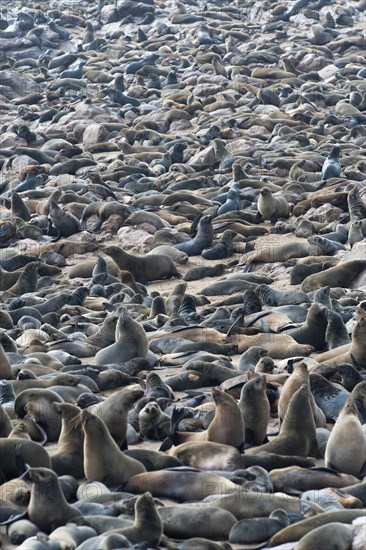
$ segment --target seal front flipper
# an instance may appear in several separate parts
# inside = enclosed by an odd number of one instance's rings
[[[96,223],[92,226],[91,231],[92,232],[98,231],[101,227],[104,221],[101,216]]]
[[[170,428],[170,436],[164,440],[159,449],[159,451],[164,452],[168,450],[174,445],[179,442],[177,440],[176,433],[179,423],[184,417],[185,413],[184,409],[179,409],[174,407],[172,412]]]
[[[169,450],[174,444],[172,438],[173,437],[167,437],[162,443],[158,450],[161,452],[165,452]]]

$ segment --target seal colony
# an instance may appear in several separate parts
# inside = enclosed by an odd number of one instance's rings
[[[365,298],[366,263],[366,158],[365,1],[244,1],[154,0],[14,2],[2,0],[0,14],[0,518],[2,547],[43,549],[168,548],[186,550],[262,548],[365,548],[366,303]]]

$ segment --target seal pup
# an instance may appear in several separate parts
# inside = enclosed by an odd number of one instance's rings
[[[141,437],[148,439],[159,440],[163,440],[169,435],[170,425],[170,417],[162,411],[156,402],[153,401],[146,404],[144,408],[140,411],[138,416],[139,422],[139,429]]]
[[[331,150],[331,151],[324,163],[322,168],[321,179],[326,180],[333,178],[340,177],[341,173],[340,157],[341,149],[340,145],[336,144]]]
[[[348,242],[350,245],[351,250],[357,242],[362,242],[364,238],[362,230],[362,221],[360,220],[356,220],[352,222],[351,223],[351,224],[348,236]]]

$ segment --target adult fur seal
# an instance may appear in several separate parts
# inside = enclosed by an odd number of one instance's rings
[[[68,504],[61,490],[57,476],[53,471],[47,468],[30,468],[28,472],[29,479],[32,481],[32,486],[31,497],[27,511],[29,519],[41,530],[46,533],[50,533],[56,528],[65,524],[81,514],[76,508]]]
[[[326,349],[325,335],[328,323],[326,316],[326,308],[325,308],[317,303],[313,303],[310,307],[308,311],[305,323],[300,327],[286,331],[286,333],[295,339],[300,344],[308,344],[313,346],[315,350],[319,350],[320,351]]]
[[[202,501],[207,496],[219,493],[238,493],[239,486],[222,476],[209,472],[202,472],[185,468],[183,469],[174,469],[157,471],[136,475],[130,479],[124,486],[124,490],[134,493],[142,493],[148,490],[154,497],[164,497],[184,502],[187,501],[198,500]]]
[[[266,220],[268,219],[274,223],[280,218],[287,218],[289,215],[289,207],[288,203],[284,197],[279,196],[277,197],[272,194],[271,190],[267,187],[263,187],[260,192],[258,200],[258,221]]]
[[[290,401],[278,436],[273,440],[252,451],[252,452],[267,451],[285,455],[311,456],[317,448],[315,423],[310,401],[310,389],[307,384],[303,384],[300,389],[295,392]]]
[[[146,358],[148,353],[148,344],[146,334],[142,326],[130,316],[127,309],[123,308],[117,323],[115,332],[116,338],[116,342],[98,351],[95,357],[95,361],[96,365],[103,365],[115,363],[123,363],[136,357],[141,357]]]
[[[173,261],[169,256],[163,255],[148,255],[144,256],[138,255],[132,255],[117,246],[103,247],[103,251],[112,258],[120,269],[129,271],[133,276],[137,282],[145,284],[151,281],[174,277],[180,278],[180,275]]]
[[[325,286],[349,288],[353,279],[362,271],[366,268],[366,260],[354,260],[352,261],[348,261],[323,271],[310,275],[304,279],[300,289],[306,292],[310,292]]]
[[[351,474],[357,476],[360,472],[366,460],[366,445],[363,431],[356,406],[353,401],[347,401],[339,415],[328,440],[325,452],[325,462],[326,466],[340,472]]]
[[[212,394],[215,404],[215,415],[207,430],[200,432],[175,432],[176,428],[181,418],[179,410],[174,411],[176,413],[172,419],[172,443],[179,444],[188,441],[211,441],[235,447],[240,450],[244,449],[245,436],[244,421],[239,408],[235,400],[229,395],[216,388],[212,388]],[[166,451],[166,446],[163,442],[162,448]]]
[[[77,479],[84,477],[83,460],[83,443],[81,427],[78,418],[80,412],[80,408],[72,404],[66,403],[60,403],[54,402],[52,406],[62,419],[62,426],[59,438],[56,452],[51,453],[52,469],[59,475],[71,475]]]
[[[109,486],[122,486],[129,478],[146,471],[143,465],[136,460],[123,454],[113,439],[103,421],[99,418],[86,410],[82,410],[80,417],[84,434],[84,468],[86,479],[90,481],[100,481]],[[99,452],[103,448],[103,453]]]
[[[236,448],[211,441],[189,441],[172,448],[169,452],[170,455],[179,459],[183,465],[202,470],[216,470],[233,471],[244,467],[244,457]]]
[[[295,524],[286,527],[271,537],[270,541],[267,544],[268,547],[275,547],[279,545],[300,540],[304,536],[308,533],[312,533],[319,527],[327,525],[333,522],[339,522],[343,524],[351,524],[354,519],[366,516],[366,510],[360,509],[355,509],[353,510],[344,510],[321,513],[312,517],[307,518]]]
[[[174,247],[181,251],[185,252],[189,256],[193,256],[201,254],[203,250],[211,247],[213,242],[213,238],[214,232],[212,226],[212,215],[205,215],[200,219],[196,236],[192,240],[174,245]]]
[[[181,505],[177,506],[166,506],[159,508],[159,513],[162,520],[165,535],[172,538],[184,539],[194,537],[206,537],[212,539],[227,539],[231,529],[236,522],[236,518],[228,511],[214,507],[204,506]]]
[[[137,499],[135,505],[135,520],[133,526],[111,531],[109,532],[112,533],[124,535],[132,544],[137,544],[141,542],[145,542],[149,544],[149,546],[156,547],[160,543],[163,533],[163,525],[162,520],[156,508],[155,503],[150,493],[146,492]]]
[[[239,407],[243,415],[245,430],[245,440],[246,444],[251,443],[255,445],[260,445],[265,442],[270,415],[270,405],[266,393],[266,376],[260,376],[250,379],[242,388],[240,396]]]
[[[318,362],[325,363],[335,366],[344,363],[350,364],[354,366],[358,369],[366,368],[366,359],[365,355],[366,349],[366,317],[361,316],[356,322],[352,332],[352,337],[351,344],[344,345],[340,347],[335,348],[330,351],[326,352],[315,357]]]
[[[118,215],[122,217],[124,222],[131,213],[130,209],[127,206],[116,201],[105,202],[103,201],[98,201],[87,205],[84,209],[82,216],[80,220],[81,227],[84,231],[86,228],[87,219],[93,215],[99,216],[97,222],[92,226],[91,231],[98,231],[101,227],[104,222],[112,215]]]
[[[23,390],[16,398],[14,404],[14,409],[18,417],[23,418],[29,412],[32,414],[35,420],[44,430],[46,432],[48,441],[52,442],[58,439],[61,429],[61,420],[59,416],[52,406],[53,401],[60,403],[64,401],[58,394],[51,390],[45,389],[34,388],[32,389]]]
[[[35,467],[40,467],[51,468],[51,460],[46,450],[41,445],[36,442],[19,438],[0,438],[0,470],[3,476],[6,480],[10,480],[19,475],[19,465],[18,456],[19,454],[25,463]]]
[[[109,431],[112,437],[118,446],[123,448],[126,439],[127,427],[128,413],[133,404],[143,396],[142,390],[138,388],[127,388],[115,392],[104,401],[90,406],[88,410],[103,420]]]
[[[49,216],[58,233],[58,237],[68,237],[82,230],[79,220],[72,213],[62,210],[54,200],[51,200],[49,207]]]

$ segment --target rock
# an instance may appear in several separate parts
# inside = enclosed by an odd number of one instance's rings
[[[136,16],[140,16],[144,15],[148,12],[154,12],[155,10],[154,4],[154,0],[144,0],[137,2],[131,0],[122,1],[118,2],[117,7],[118,13],[120,18],[124,18],[130,15],[135,17]]]
[[[86,127],[83,134],[83,145],[89,145],[94,144],[105,141],[105,139],[109,133],[105,128],[105,127],[99,124],[92,124]]]
[[[325,204],[315,209],[313,208],[308,211],[304,217],[312,221],[315,221],[323,223],[329,223],[338,220],[340,216],[343,212],[340,208],[334,207],[329,204]]]

